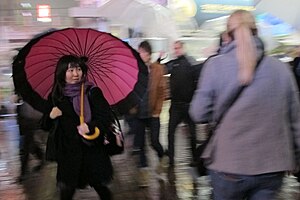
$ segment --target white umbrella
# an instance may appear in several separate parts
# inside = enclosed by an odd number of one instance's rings
[[[143,33],[145,37],[165,37],[174,40],[178,39],[178,33],[175,21],[172,17],[171,11],[165,7],[151,1],[147,0],[111,0],[106,3],[98,8],[98,15],[109,19],[111,23],[119,23],[133,30],[133,34]]]
[[[300,5],[300,1],[298,0],[288,0],[284,1],[280,0],[273,0],[271,1],[259,1],[256,6],[256,12],[260,13],[262,12],[266,12],[271,14],[283,20],[297,29],[300,30],[300,19],[299,21],[300,15],[299,9]]]

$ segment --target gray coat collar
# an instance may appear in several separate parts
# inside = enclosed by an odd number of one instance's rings
[[[264,46],[263,42],[259,37],[255,36],[254,35],[253,39],[256,45],[257,49],[257,60],[259,60],[264,53]],[[233,41],[226,45],[222,47],[221,46],[220,53],[221,54],[225,54],[230,52],[236,49],[236,43],[233,39]]]

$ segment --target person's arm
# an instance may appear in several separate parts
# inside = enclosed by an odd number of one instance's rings
[[[190,65],[197,65],[201,62],[198,62],[195,58],[191,56],[186,55],[184,56]]]
[[[192,77],[194,81],[193,89],[196,90],[197,88],[198,82],[200,78],[201,71],[203,67],[203,64],[205,63],[201,63],[201,64],[191,66],[193,67],[193,72]]]
[[[168,74],[172,73],[174,62],[174,60],[170,60],[172,61],[168,61],[167,63],[164,63],[165,67],[165,71],[167,75]]]
[[[54,106],[52,102],[51,94],[50,94],[47,101],[47,108],[43,114],[41,121],[41,128],[46,131],[49,131],[53,125],[53,121],[54,121],[50,116],[50,114]]]
[[[206,123],[211,121],[212,119],[214,91],[213,87],[215,83],[213,67],[210,65],[210,61],[208,61],[203,68],[203,71],[200,76],[198,83],[197,89],[195,92],[189,108],[189,113],[193,121],[199,123]]]

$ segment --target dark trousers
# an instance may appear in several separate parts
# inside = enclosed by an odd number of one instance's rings
[[[147,126],[150,130],[151,140],[151,144],[152,148],[156,151],[159,158],[162,158],[164,154],[164,151],[162,146],[159,141],[160,125],[160,118],[158,117],[153,117],[149,118],[145,118],[143,119],[137,118],[135,118],[134,125],[135,135],[134,142],[134,146],[139,150],[138,155],[139,153],[139,167],[146,167],[148,166],[145,151],[145,142],[146,128]]]
[[[126,114],[128,115],[124,115],[125,122],[126,122],[128,126],[128,130],[127,134],[129,135],[134,134],[134,120],[135,116],[130,114]]]
[[[98,195],[101,199],[102,200],[110,200],[112,199],[112,195],[111,192],[107,186],[100,184],[96,184],[98,185],[90,185],[94,188]],[[73,187],[68,186],[62,183],[60,183],[60,200],[72,200],[76,189]]]
[[[189,128],[190,138],[190,142],[192,153],[193,161],[195,161],[196,157],[196,135],[195,124],[191,119],[188,112],[189,108],[189,104],[185,103],[171,103],[171,106],[169,112],[169,117],[168,138],[168,149],[169,159],[170,165],[174,165],[174,155],[175,149],[174,151],[175,136],[175,132],[177,127],[179,123],[183,122],[187,123],[187,124]]]
[[[21,175],[24,175],[26,172],[28,168],[29,154],[31,154],[33,155],[43,163],[44,159],[44,152],[42,149],[37,143],[34,138],[34,133],[35,135],[37,130],[33,130],[27,129],[29,130],[23,130],[24,135],[20,138],[22,138],[20,142],[20,151],[21,169]]]

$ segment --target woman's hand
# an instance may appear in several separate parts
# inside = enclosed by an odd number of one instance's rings
[[[49,115],[51,119],[54,119],[62,115],[62,111],[57,107],[53,107],[51,113],[50,111],[50,115]]]
[[[90,131],[86,123],[84,123],[80,124],[78,127],[77,125],[78,133],[83,136],[84,135],[87,133],[91,132]]]

